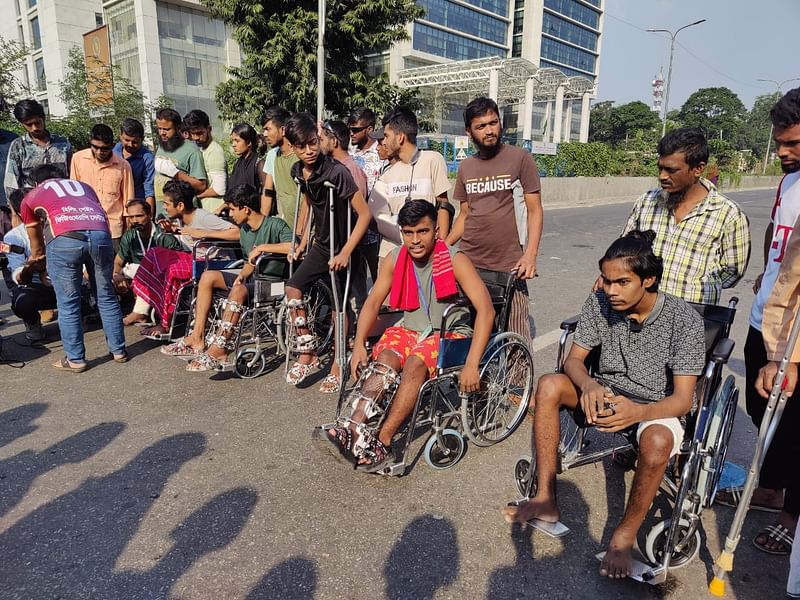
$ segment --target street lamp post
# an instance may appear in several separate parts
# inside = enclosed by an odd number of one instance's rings
[[[776,86],[777,93],[780,94],[782,86],[787,83],[793,81],[800,81],[800,78],[791,78],[793,79],[788,79],[781,82],[769,79],[757,79],[758,82],[774,83]],[[765,174],[773,131],[773,125],[770,121],[770,127],[767,146],[762,167],[762,175]]]
[[[666,132],[666,121],[667,117],[672,73],[673,57],[674,53],[675,39],[678,33],[686,28],[700,24],[706,21],[706,19],[702,19],[681,27],[674,32],[666,29],[647,29],[646,32],[664,32],[669,34],[671,38],[671,42],[669,66],[666,84],[663,113],[662,132],[662,138]]]
[[[324,39],[326,23],[326,0],[318,0],[318,32],[317,55],[317,120],[322,122],[324,110],[324,87],[325,65],[325,52]]]

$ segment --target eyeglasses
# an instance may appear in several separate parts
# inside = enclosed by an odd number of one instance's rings
[[[100,146],[93,144],[90,143],[91,148],[98,151],[103,152],[113,151],[113,146]]]
[[[352,127],[348,127],[349,131],[352,133],[358,133],[368,128],[368,126],[350,126]]]

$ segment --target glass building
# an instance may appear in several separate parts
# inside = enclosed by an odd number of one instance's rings
[[[542,39],[539,66],[557,68],[566,74],[572,76],[582,76],[594,80],[597,74],[597,65],[601,32],[601,0],[544,0],[542,26],[541,31]]]

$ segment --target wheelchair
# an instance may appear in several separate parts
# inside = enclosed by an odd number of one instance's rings
[[[285,284],[289,270],[285,255],[264,253],[256,260],[249,306],[244,309],[235,332],[228,342],[235,359],[219,371],[226,372],[233,371],[239,378],[248,379],[259,377],[268,366],[268,353],[283,356],[289,352],[293,344],[288,305],[284,300]],[[332,293],[325,281],[321,280],[316,282],[303,300],[312,329],[319,342],[318,351],[323,354],[329,347],[333,336]],[[215,327],[224,311],[224,303],[226,299],[217,297],[213,312],[215,320],[206,337],[208,343],[216,334]],[[281,276],[270,275],[268,267],[277,262],[284,266]]]
[[[447,337],[457,314],[470,306],[465,297],[446,307],[442,318],[436,373],[421,385],[411,417],[393,439],[393,446],[402,448],[401,452],[395,454],[395,461],[375,473],[389,476],[403,476],[416,461],[410,454],[411,445],[421,431],[430,428],[431,432],[422,450],[426,464],[435,469],[446,469],[455,465],[463,456],[466,450],[465,438],[480,448],[501,442],[514,433],[526,415],[533,388],[534,368],[531,350],[522,336],[506,331],[515,277],[511,272],[504,288],[489,290],[497,314],[494,329],[480,362],[480,391],[466,395],[459,394],[458,377],[469,350],[472,339]],[[363,446],[376,436],[387,414],[402,375],[375,361],[371,361],[351,386],[343,385],[338,401],[335,421],[315,429],[316,436],[332,428],[356,425],[359,441],[356,446]],[[379,326],[370,331],[370,338],[375,341],[383,332],[380,326],[387,327],[396,322],[398,313],[384,312],[379,317]],[[342,412],[348,407],[363,409],[366,420],[358,423]],[[364,385],[371,375],[383,375],[382,389]]]
[[[192,248],[192,278],[179,288],[175,308],[170,318],[170,323],[166,332],[144,336],[155,341],[172,342],[179,340],[190,331],[193,324],[197,285],[203,273],[207,270],[219,270],[239,268],[244,264],[244,257],[239,242],[204,238],[197,241]],[[213,313],[208,317],[211,320]]]
[[[684,439],[679,454],[670,461],[661,485],[673,505],[672,515],[654,525],[646,535],[643,551],[651,564],[641,573],[641,580],[654,585],[664,582],[669,570],[685,566],[697,556],[701,549],[700,518],[703,510],[711,506],[714,500],[725,460],[737,406],[739,393],[733,374],[722,380],[722,371],[734,348],[734,342],[728,336],[735,316],[738,299],[733,297],[727,307],[689,303],[704,319],[707,357],[706,366],[696,388],[695,401],[686,419]],[[618,444],[591,452],[591,427],[577,423],[570,409],[561,409],[557,473],[596,462],[617,453],[636,450],[636,427],[613,434]],[[514,481],[523,501],[535,497],[537,490],[535,455],[520,457],[514,467]],[[562,373],[567,351],[567,342],[579,322],[577,316],[560,323],[562,331],[559,342],[556,373]],[[596,348],[587,359],[590,374],[597,365],[599,353]]]

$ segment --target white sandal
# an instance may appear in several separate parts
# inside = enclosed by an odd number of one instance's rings
[[[291,385],[297,385],[307,378],[311,372],[319,367],[319,358],[314,358],[316,359],[309,364],[303,364],[295,361],[291,368],[286,375],[286,382]]]

